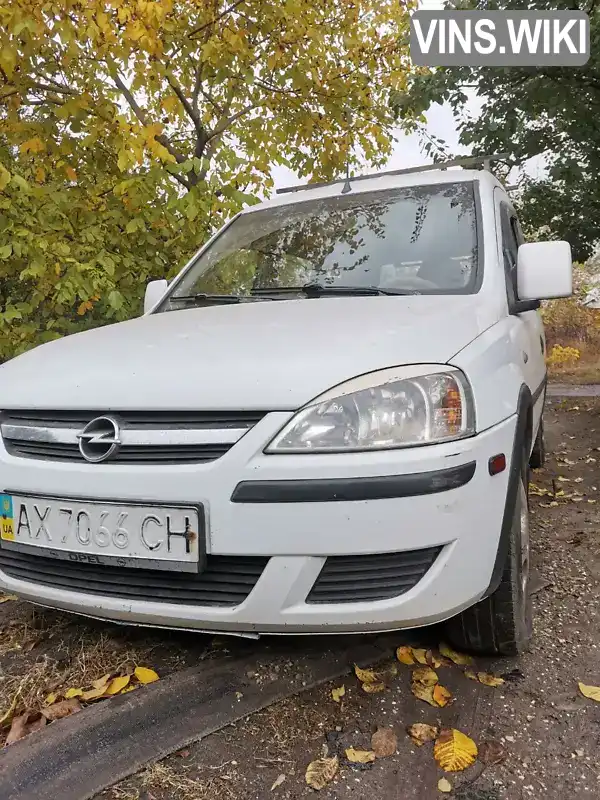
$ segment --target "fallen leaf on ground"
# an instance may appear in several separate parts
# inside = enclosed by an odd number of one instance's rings
[[[11,594],[2,594],[4,595],[0,595],[0,604],[10,601],[15,601],[19,599],[17,595]]]
[[[126,675],[124,676],[120,676],[113,679],[105,690],[104,693],[105,696],[111,696],[117,694],[129,684],[130,680],[130,676]]]
[[[64,695],[65,699],[70,699],[78,697],[83,695],[84,691],[82,688],[77,688],[73,687],[67,689]]]
[[[43,716],[49,721],[53,721],[58,720],[77,712],[81,710],[82,706],[77,698],[71,698],[56,703],[43,709],[42,712]]]
[[[413,671],[411,679],[413,683],[418,683],[427,686],[434,686],[438,681],[438,675],[434,670],[427,666],[423,667],[419,667]]]
[[[330,758],[322,758],[312,762],[308,765],[305,776],[306,783],[313,789],[320,790],[324,788],[336,775],[338,768],[338,757],[334,756]]]
[[[5,744],[7,746],[11,745],[33,732],[40,730],[46,723],[46,719],[43,717],[31,720],[33,715],[31,711],[27,711],[23,714],[13,718],[10,730],[7,736]]]
[[[473,764],[477,756],[478,752],[477,746],[472,739],[456,729],[446,729],[441,731],[434,746],[434,758],[442,769],[448,772],[461,771]]]
[[[141,684],[148,684],[159,680],[159,675],[153,669],[144,667],[136,667],[134,671],[134,675]]]
[[[449,664],[448,660],[435,654],[431,649],[426,652],[426,664],[435,669]]]
[[[496,740],[487,740],[480,745],[479,748],[478,757],[481,762],[487,765],[491,765],[499,763],[506,757],[506,751],[502,744]]]
[[[88,702],[92,700],[98,699],[104,696],[106,689],[106,685],[102,685],[97,688],[93,688],[82,693],[81,698],[82,700]]]
[[[97,680],[93,681],[91,685],[96,689],[103,688],[109,683],[111,675],[108,673],[103,676]]]
[[[397,659],[402,663],[408,665],[412,665],[416,663],[412,652],[412,648],[407,646],[404,646],[397,648],[396,653]]]
[[[138,688],[139,688],[139,685],[133,685],[131,684],[121,690],[120,694],[122,694],[134,691]]]
[[[353,763],[362,763],[362,764],[374,762],[376,757],[374,751],[361,750],[350,747],[345,750],[346,758]]]
[[[379,680],[378,674],[374,670],[370,669],[364,669],[359,667],[355,664],[354,670],[357,678],[364,684],[377,683]]]
[[[433,686],[428,686],[418,683],[411,683],[411,690],[414,696],[435,707],[439,707],[433,696]]]
[[[454,651],[449,645],[443,643],[439,645],[439,650],[442,655],[448,658],[457,665],[462,666],[471,666],[474,662],[471,656]]]
[[[51,692],[45,697],[44,702],[45,705],[51,705],[56,702],[58,698],[58,694]],[[1,724],[1,719],[0,722]]]
[[[478,672],[477,675],[478,682],[482,684],[491,687],[497,687],[503,685],[505,682],[503,678],[494,675],[489,673],[483,672]]]
[[[478,681],[477,673],[472,669],[468,668],[464,670],[464,675],[469,679],[474,681]]]
[[[578,684],[581,694],[590,699],[600,702],[600,687],[592,686],[584,684],[580,682]]]
[[[418,664],[427,665],[427,650],[420,648],[413,648],[412,651],[414,657]]]
[[[414,743],[419,747],[435,739],[438,734],[438,728],[434,726],[423,723],[415,723],[407,728],[407,731]]]
[[[397,738],[395,732],[390,728],[383,728],[375,730],[377,731],[371,736],[371,747],[377,758],[388,757],[396,753],[397,745]]]
[[[446,688],[438,684],[433,687],[433,698],[437,705],[442,708],[449,704],[452,701],[453,697],[450,691]]]
[[[340,702],[342,697],[345,695],[345,686],[343,685],[340,687],[332,689],[331,693],[332,697],[335,702]]]
[[[275,780],[271,787],[271,791],[273,791],[280,786],[281,786],[286,779],[286,775],[284,774],[280,774]]]
[[[367,693],[379,693],[385,691],[385,685],[382,681],[377,683],[362,683],[362,689]]]
[[[438,782],[438,790],[443,793],[450,793],[452,790],[452,784],[445,778],[441,778]]]

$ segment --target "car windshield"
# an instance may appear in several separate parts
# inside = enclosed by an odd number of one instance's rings
[[[228,295],[230,299],[268,296],[271,289],[274,297],[319,295],[360,293],[419,294],[474,293],[478,285],[478,248],[474,188],[470,181],[343,195],[280,205],[243,214],[234,220],[194,262],[174,288],[162,310],[181,308],[196,298],[216,300],[215,295]],[[303,294],[303,287],[311,289]]]

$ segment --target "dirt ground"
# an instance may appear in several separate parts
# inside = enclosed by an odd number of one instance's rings
[[[443,796],[436,786],[444,774],[434,762],[431,743],[417,749],[405,731],[414,722],[457,728],[481,744],[491,740],[502,744],[506,755],[500,763],[485,765],[479,762],[461,773],[448,774],[453,796],[468,800],[524,800],[528,798],[598,798],[600,794],[600,704],[580,696],[578,682],[600,686],[600,416],[600,401],[588,398],[549,399],[546,422],[550,455],[545,469],[534,472],[531,498],[534,563],[535,642],[531,653],[518,660],[479,661],[479,667],[504,676],[505,684],[495,689],[467,679],[459,666],[439,668],[440,682],[452,692],[456,701],[442,709],[431,707],[413,697],[410,690],[411,668],[398,663],[398,674],[381,694],[365,694],[354,675],[280,702],[173,755],[99,795],[96,800],[242,800],[270,797],[295,800],[315,793],[304,784],[307,763],[326,754],[339,756],[340,768],[335,779],[319,793],[323,798],[425,800]],[[31,683],[31,693],[37,697],[57,682],[73,684],[128,664],[143,663],[165,674],[207,658],[219,658],[225,650],[263,646],[188,634],[157,633],[87,622],[60,613],[32,609],[28,604],[9,602],[0,607],[0,699],[4,702],[24,676],[46,672]],[[379,727],[392,727],[398,738],[397,754],[368,765],[351,765],[344,755],[347,747],[370,749],[370,734]],[[437,647],[442,631],[432,628],[409,637],[416,646]],[[344,684],[346,692],[339,704],[332,699],[331,690]]]

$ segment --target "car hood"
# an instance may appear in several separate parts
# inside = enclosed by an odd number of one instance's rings
[[[444,363],[493,323],[477,295],[459,296],[334,297],[269,301],[207,307],[155,314],[73,335],[36,348],[0,366],[0,403],[5,408],[87,409],[92,410],[164,409],[294,410],[324,391],[352,377],[383,368],[407,364]]]

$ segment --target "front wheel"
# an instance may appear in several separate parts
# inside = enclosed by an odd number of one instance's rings
[[[530,553],[528,487],[528,468],[524,465],[520,478],[510,534],[509,548],[500,584],[494,593],[446,623],[448,637],[455,647],[483,655],[495,655],[514,656],[526,652],[529,648],[532,636],[532,604],[529,590],[530,570]]]

